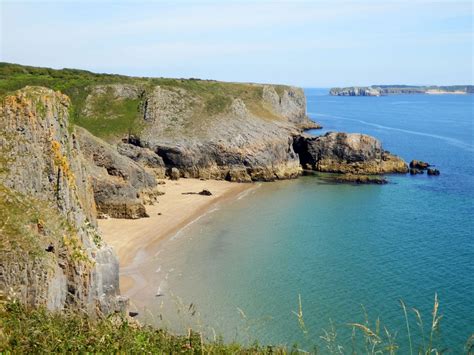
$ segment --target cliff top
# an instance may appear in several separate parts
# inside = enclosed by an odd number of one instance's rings
[[[262,84],[221,82],[211,80],[135,77],[113,74],[101,74],[75,69],[63,69],[59,70],[6,63],[0,63],[0,97],[26,86],[41,86],[60,91],[70,97],[72,104],[71,109],[71,122],[87,129],[97,136],[104,138],[117,138],[128,133],[139,133],[144,123],[142,118],[146,113],[146,101],[151,96],[164,96],[171,107],[161,107],[156,109],[168,112],[170,120],[183,121],[184,115],[186,122],[198,123],[202,120],[224,115],[231,110],[239,109],[240,103],[233,108],[235,99],[241,100],[249,114],[263,118],[272,120],[281,118],[281,113],[275,111],[264,102],[264,86],[271,87],[277,95],[277,100],[281,100],[285,92],[302,90],[282,85],[266,85]],[[179,102],[184,102],[184,107],[179,107]],[[162,91],[156,92],[158,86]]]

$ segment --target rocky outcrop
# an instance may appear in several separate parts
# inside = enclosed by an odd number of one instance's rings
[[[300,133],[303,129],[318,127],[305,115],[306,105],[305,96],[301,89],[286,87],[278,94],[274,87],[267,85],[252,85],[248,88],[262,97],[261,101],[254,101],[237,98],[222,99],[223,105],[218,113],[211,110],[203,114],[201,110],[211,103],[182,88],[178,90],[174,89],[158,87],[148,94],[145,108],[144,119],[147,123],[139,137],[142,145],[152,150],[161,157],[166,166],[177,168],[182,177],[221,179],[240,182],[262,180],[267,181],[297,177],[301,170],[298,159],[292,147],[292,135]],[[210,101],[214,105],[218,102]]]
[[[423,170],[427,169],[430,165],[429,163],[417,160],[412,160],[409,165],[410,169],[411,168]]]
[[[0,290],[30,305],[43,305],[52,310],[60,310],[66,308],[80,308],[94,314],[97,309],[106,312],[113,311],[123,300],[117,297],[119,292],[118,275],[118,262],[113,250],[103,242],[96,228],[96,212],[92,188],[76,134],[70,132],[68,120],[70,101],[66,96],[48,89],[37,87],[27,87],[3,99],[0,109],[0,213],[2,217],[0,223],[0,238],[2,242],[0,252]]]
[[[408,172],[407,165],[402,159],[383,150],[381,143],[373,137],[363,134],[330,132],[322,136],[316,136],[302,135],[295,137],[294,144],[294,150],[298,153],[301,164],[305,169],[326,172],[360,175],[369,175],[391,173],[404,173]]]
[[[428,175],[432,176],[436,176],[440,175],[440,171],[439,170],[434,168],[430,168],[430,164],[426,162],[417,160],[412,160],[409,165],[410,168],[409,171],[411,175],[424,174],[425,169],[426,170]]]
[[[121,143],[118,147],[109,144],[98,138],[81,128],[77,128],[77,134],[87,165],[87,170],[91,177],[95,200],[99,216],[108,216],[118,218],[136,218],[147,217],[144,201],[155,189],[157,185],[155,174],[136,162],[141,162],[145,165],[150,164],[155,167],[163,166],[162,160],[151,151],[128,144]]]

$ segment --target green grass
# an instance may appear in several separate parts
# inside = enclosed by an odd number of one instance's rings
[[[87,116],[81,115],[77,115],[73,120],[74,123],[86,129],[96,136],[106,138],[120,136],[126,133],[136,134],[140,132],[143,126],[140,113],[140,100],[136,99],[126,99],[118,100],[114,99],[110,93],[105,93],[107,94],[95,96],[92,108],[92,114]]]
[[[46,203],[29,198],[0,184],[0,235],[1,241],[0,256],[3,262],[13,261],[20,257],[26,257],[30,260],[43,257],[45,253],[42,246],[60,239],[62,235],[61,231],[66,222],[60,218],[56,210]]]
[[[330,322],[329,326],[318,333],[314,333],[305,326],[302,302],[300,297],[294,321],[300,328],[305,338],[314,345],[311,349],[301,350],[296,344],[290,347],[284,345],[278,346],[259,345],[257,341],[246,345],[233,342],[227,344],[220,338],[213,340],[207,340],[199,333],[188,329],[185,335],[177,335],[162,329],[140,324],[117,313],[112,315],[93,318],[79,311],[50,312],[41,307],[35,308],[27,307],[10,299],[0,298],[0,352],[28,353],[73,352],[114,353],[118,352],[131,353],[146,353],[255,354],[286,354],[311,352],[317,354],[399,354],[438,355],[450,351],[441,345],[439,304],[436,296],[432,312],[424,322],[419,311],[414,308],[409,309],[401,302],[408,338],[402,351],[396,333],[389,331],[378,318],[374,321],[370,321],[363,307],[364,321],[339,325]],[[474,333],[467,341],[464,348],[466,354],[474,354]],[[351,335],[344,337],[342,330],[352,330]]]
[[[78,353],[115,353],[119,352],[128,353],[150,353],[159,354],[184,353],[193,354],[224,353],[228,354],[283,353],[284,349],[256,345],[244,347],[238,344],[225,344],[221,341],[204,342],[200,334],[189,331],[188,335],[182,336],[174,335],[164,330],[160,330],[147,326],[141,326],[117,314],[107,317],[92,319],[86,315],[79,312],[51,313],[42,308],[33,309],[11,301],[0,303],[0,353],[10,352],[19,353]]]

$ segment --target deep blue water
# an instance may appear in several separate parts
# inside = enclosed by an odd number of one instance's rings
[[[303,177],[297,180],[263,184],[243,197],[205,216],[163,246],[159,259],[162,274],[167,273],[166,288],[170,296],[164,300],[149,301],[150,318],[156,319],[158,313],[164,312],[161,303],[182,303],[185,310],[192,301],[199,311],[193,316],[184,316],[186,309],[170,326],[174,328],[198,322],[212,335],[211,326],[227,340],[258,340],[270,343],[297,343],[307,350],[315,343],[321,344],[322,327],[328,329],[330,318],[339,330],[340,341],[346,352],[350,350],[348,322],[364,322],[363,304],[374,327],[376,317],[396,335],[403,354],[407,349],[406,329],[399,299],[407,304],[412,327],[417,327],[411,307],[419,309],[426,325],[430,324],[434,295],[438,294],[440,302],[442,344],[453,353],[461,352],[468,336],[474,332],[474,182],[473,95],[412,95],[377,97],[330,97],[324,89],[307,89],[308,115],[323,125],[325,130],[312,132],[317,135],[329,131],[362,132],[379,138],[386,149],[408,160],[421,159],[436,165],[441,171],[440,177],[416,176],[390,176],[390,184],[382,186],[360,186],[327,184],[315,177]],[[304,319],[308,334],[302,332],[292,311],[298,310],[298,294],[302,297]],[[420,344],[418,331],[414,329],[415,346]]]

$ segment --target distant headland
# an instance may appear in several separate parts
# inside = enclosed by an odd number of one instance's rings
[[[474,93],[474,86],[472,85],[435,86],[422,86],[400,85],[374,85],[366,87],[358,87],[358,86],[339,88],[331,88],[330,95],[337,96],[379,96],[403,94],[470,94]]]

